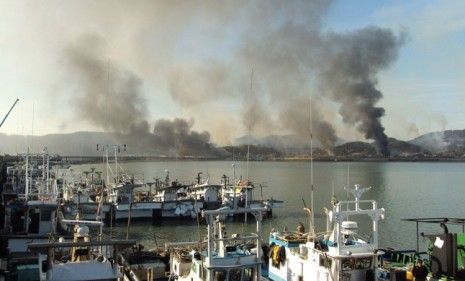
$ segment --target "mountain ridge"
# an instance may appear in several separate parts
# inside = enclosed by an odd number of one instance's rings
[[[127,144],[126,154],[138,156],[157,154],[171,156],[177,153],[172,149],[165,151],[145,150],[137,141],[120,134],[114,133],[83,131],[61,134],[60,133],[38,136],[7,135],[0,133],[0,154],[11,154],[24,153],[27,146],[33,147],[35,152],[40,151],[46,146],[51,153],[69,156],[97,156],[102,154],[97,149],[97,144],[121,145]],[[428,133],[406,141],[390,138],[388,140],[392,156],[438,155],[452,157],[463,157],[465,153],[465,130],[447,130],[445,131]],[[272,135],[264,137],[246,136],[235,139],[232,146],[216,147],[225,152],[219,158],[230,156],[235,147],[240,151],[249,142],[254,152],[268,154],[274,157],[310,154],[310,142],[299,138],[294,135]],[[363,157],[374,157],[378,154],[373,143],[361,141],[349,142],[340,139],[330,154],[322,148],[318,141],[314,141],[314,150],[317,156],[333,156],[352,155]]]

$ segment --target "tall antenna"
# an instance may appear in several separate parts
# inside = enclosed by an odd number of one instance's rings
[[[250,145],[250,139],[251,129],[249,125],[248,132],[247,150],[246,167],[246,179],[249,180],[249,163]],[[252,66],[252,68],[250,80],[250,97],[252,96],[253,92],[253,78],[254,70]]]
[[[351,162],[347,161],[347,200],[349,200],[350,184],[350,163]]]
[[[32,120],[31,137],[31,147],[33,153],[34,150],[34,113],[35,115],[34,110],[34,104],[33,102],[32,109]]]
[[[311,227],[311,231],[313,239],[315,239],[315,225],[314,218],[315,220],[314,211],[314,184],[313,163],[313,130],[312,109],[312,105],[311,94],[310,96],[310,105],[309,109],[310,117],[310,172],[311,192],[311,219],[312,223]]]
[[[249,182],[249,165],[250,145],[250,141],[251,129],[249,126],[247,146],[247,151],[246,170],[246,176],[247,184],[245,194],[245,208],[248,208],[248,200],[249,186],[248,188]],[[253,67],[252,67],[250,79],[250,97],[252,97],[253,91],[253,77],[254,71]],[[247,211],[244,215],[245,221],[245,223],[247,223],[248,217]]]
[[[27,147],[26,162],[25,181],[26,179],[25,188],[25,196],[26,200],[28,199],[29,189],[29,147]]]
[[[107,63],[107,94],[106,92],[107,97],[105,103],[105,129],[108,129],[108,101],[110,98],[110,93],[111,89],[110,84],[110,61],[108,58]]]

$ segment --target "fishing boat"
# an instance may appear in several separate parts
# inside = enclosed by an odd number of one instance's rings
[[[222,206],[227,206],[233,210],[237,210],[245,208],[255,209],[256,208],[264,208],[267,210],[265,214],[265,218],[272,218],[272,213],[274,208],[278,208],[282,206],[283,201],[272,199],[263,199],[263,193],[261,189],[261,199],[255,199],[253,196],[253,192],[256,187],[251,180],[237,180],[232,184],[223,176],[223,181],[221,193]],[[259,187],[262,189],[262,186]]]
[[[356,281],[375,280],[376,273],[378,266],[378,257],[383,253],[378,248],[378,222],[384,218],[385,210],[379,207],[375,200],[361,200],[362,194],[369,189],[355,184],[355,188],[350,190],[355,200],[336,202],[333,209],[327,212],[327,229],[319,233],[315,232],[313,221],[310,218],[310,231],[305,234],[302,228],[295,232],[282,232],[272,231],[269,238],[271,255],[268,270],[268,278],[274,281],[296,280],[311,281]],[[362,223],[371,225],[368,229],[370,233],[361,234],[358,227]],[[314,211],[307,209],[308,212]]]
[[[399,249],[391,248],[383,249],[384,253],[380,258],[380,266],[378,269],[377,280],[381,281],[396,280],[413,280],[413,269],[419,259],[422,259],[423,263],[427,269],[428,273],[427,280],[433,281],[446,280],[465,280],[465,218],[429,217],[426,218],[413,218],[403,219],[403,221],[415,223],[416,227],[416,246],[409,249]],[[422,246],[420,241],[426,242]]]
[[[169,252],[157,248],[149,250],[144,250],[144,246],[139,244],[135,247],[126,249],[119,257],[124,266],[126,275],[129,277],[129,280],[142,281],[163,280],[167,280],[167,273],[169,273]]]
[[[160,217],[162,205],[160,202],[156,202],[147,198],[143,198],[139,196],[135,196],[134,189],[140,187],[144,187],[145,183],[132,181],[118,184],[110,187],[109,190],[108,202],[112,204],[109,214],[112,216],[111,220],[116,221],[125,221],[129,219],[142,220],[144,219],[155,220]]]
[[[203,202],[203,208],[207,210],[213,210],[217,209],[221,207],[221,201],[220,192],[222,189],[222,185],[217,184],[213,184],[209,182],[209,177],[207,177],[205,181],[201,179],[202,171],[197,173],[196,183],[189,187],[189,194],[199,202]]]
[[[168,243],[166,247],[172,249],[170,256],[170,280],[187,281],[224,281],[228,280],[233,281],[255,281],[260,280],[261,276],[262,253],[261,244],[261,224],[262,218],[266,211],[264,208],[254,209],[250,209],[232,210],[228,208],[221,208],[217,210],[208,210],[202,211],[202,216],[206,219],[207,225],[206,250],[203,241],[191,242]],[[227,237],[224,221],[226,217],[232,214],[246,213],[246,212],[254,216],[256,220],[256,233],[248,234],[233,234]]]
[[[3,201],[5,208],[5,214],[3,232],[1,236],[2,246],[1,252],[4,259],[7,263],[7,269],[11,276],[15,276],[22,280],[28,280],[28,276],[33,275],[37,270],[37,264],[38,256],[28,251],[28,244],[47,241],[57,233],[66,234],[66,231],[61,222],[63,217],[59,211],[58,196],[58,187],[56,179],[50,177],[48,161],[48,154],[47,157],[47,164],[40,174],[32,175],[29,163],[29,152],[26,157],[25,171],[18,174],[24,174],[24,180],[20,181],[25,183],[23,193],[18,194],[14,197],[9,196],[12,194],[3,194]]]
[[[155,189],[152,193],[152,188],[150,191],[152,195],[152,200],[156,202],[162,202],[161,218],[165,219],[196,219],[204,207],[204,200],[199,200],[192,194],[190,185],[181,184],[176,180],[170,182],[169,171],[165,170],[166,174],[164,181],[157,179],[154,181]]]
[[[101,176],[102,172],[97,171],[93,168],[89,171],[85,171],[79,175],[75,175],[71,170],[59,169],[58,172],[59,176],[57,177],[61,180],[62,202],[62,208],[64,216],[68,218],[75,218],[78,213],[79,217],[84,220],[94,220],[97,215],[104,218],[107,217],[110,211],[111,203],[107,202],[106,203],[105,188],[104,182]],[[102,204],[99,203],[102,199]]]
[[[99,221],[84,221],[79,220],[65,220],[64,223],[74,226],[74,232],[73,241],[66,241],[62,238],[55,242],[32,243],[27,246],[33,252],[39,252],[39,257],[38,261],[39,275],[38,280],[78,280],[82,281],[87,280],[124,280],[124,267],[117,263],[120,250],[135,245],[135,240],[102,240],[101,231],[103,223]],[[92,241],[89,226],[95,226],[100,227],[100,233],[99,238]]]

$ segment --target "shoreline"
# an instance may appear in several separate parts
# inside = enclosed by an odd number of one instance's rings
[[[419,158],[397,157],[384,158],[356,157],[316,157],[312,160],[315,162],[431,162],[444,163],[465,162],[465,158],[430,157]],[[118,156],[118,162],[153,162],[176,161],[188,162],[191,161],[233,161],[233,159],[229,158],[199,157],[182,157],[182,158],[158,156]],[[52,160],[52,162],[60,163],[61,162],[72,164],[90,164],[102,162],[102,156],[60,156],[60,158]],[[310,157],[275,157],[277,158],[255,159],[250,159],[251,162],[310,162]],[[10,156],[0,156],[0,162],[18,162],[20,158],[17,156]],[[234,161],[248,161],[245,159],[239,158],[241,159],[235,159]]]

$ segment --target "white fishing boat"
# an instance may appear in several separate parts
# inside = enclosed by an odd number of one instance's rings
[[[313,281],[356,281],[375,280],[376,272],[378,265],[378,256],[383,253],[378,250],[378,221],[384,218],[385,210],[378,207],[377,202],[373,200],[360,200],[362,194],[369,188],[361,188],[355,184],[355,188],[350,190],[355,200],[335,203],[332,210],[327,212],[327,230],[316,234],[311,220],[309,233],[297,232],[274,232],[270,233],[271,256],[269,261],[268,278],[274,281],[288,281],[292,280]],[[370,233],[362,234],[358,229],[358,224],[372,224],[367,228]]]
[[[260,280],[261,276],[262,252],[261,247],[261,223],[263,215],[267,211],[263,208],[257,209],[250,209],[232,210],[228,208],[223,208],[216,210],[211,210],[203,211],[202,214],[207,223],[207,230],[206,249],[203,248],[203,243],[195,242],[168,243],[166,247],[173,249],[170,256],[170,280],[187,281],[253,281]],[[234,234],[228,237],[223,222],[226,217],[232,213],[238,214],[247,212],[255,217],[257,233],[238,235],[240,234]],[[194,246],[190,251],[185,248],[187,245]],[[184,247],[180,249],[175,247]]]
[[[227,206],[232,209],[237,210],[245,208],[249,208],[253,209],[258,208],[264,208],[267,210],[265,214],[267,218],[272,217],[273,209],[281,207],[283,202],[272,198],[270,199],[263,199],[263,195],[260,199],[255,199],[253,192],[256,188],[252,181],[248,180],[238,180],[231,184],[224,178],[221,193],[222,206]]]
[[[97,215],[104,218],[109,218],[111,203],[105,202],[105,198],[102,193],[103,186],[87,185],[81,185],[71,182],[63,180],[62,188],[63,198],[62,208],[64,216],[68,218],[74,218],[79,213],[80,218],[84,220],[94,220]],[[100,204],[100,200],[104,201]]]
[[[160,217],[160,213],[162,208],[162,203],[148,199],[138,200],[142,198],[134,197],[134,188],[146,186],[142,183],[126,183],[117,185],[110,188],[110,193],[107,200],[112,204],[112,208],[109,213],[113,217],[110,219],[117,221],[132,219],[140,220],[145,219],[155,220]]]
[[[150,191],[151,197],[153,201],[162,203],[161,218],[166,219],[192,219],[197,218],[204,206],[204,200],[197,200],[196,197],[191,194],[189,185],[180,184],[177,180],[170,182],[169,171],[166,170],[165,180],[163,181],[156,179],[154,184],[156,189],[152,192],[152,187]]]
[[[221,198],[220,194],[222,189],[222,185],[217,184],[213,184],[209,182],[209,176],[206,180],[202,181],[201,176],[202,172],[197,173],[196,183],[189,187],[189,194],[199,202],[203,202],[203,208],[207,210],[212,210],[217,209],[221,207]]]
[[[101,231],[98,239],[92,241],[88,226],[97,226],[102,228],[103,223],[98,221],[65,220],[64,223],[74,225],[74,232],[73,241],[67,242],[61,238],[56,242],[33,243],[28,245],[29,250],[39,252],[38,266],[39,268],[39,280],[43,281],[60,280],[74,280],[78,281],[91,280],[124,280],[124,268],[117,263],[118,250],[136,245],[134,240],[111,240],[105,241],[101,240]]]

